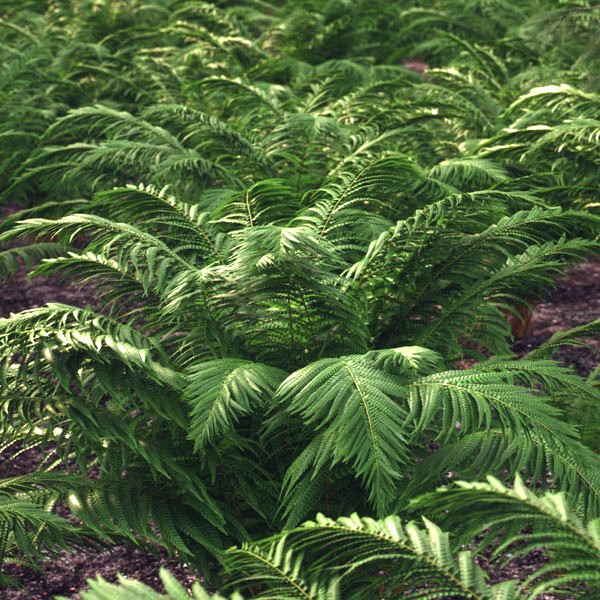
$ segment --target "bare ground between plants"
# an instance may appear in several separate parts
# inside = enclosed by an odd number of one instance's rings
[[[78,598],[76,591],[85,586],[86,580],[99,574],[114,582],[117,573],[143,581],[157,589],[161,589],[158,573],[161,566],[168,568],[188,587],[196,577],[191,571],[159,551],[154,555],[119,546],[107,550],[78,551],[75,555],[64,552],[40,565],[40,571],[20,565],[6,565],[5,571],[17,579],[23,587],[18,590],[0,590],[0,598],[8,600],[35,600],[52,598],[56,595]],[[600,317],[600,260],[596,259],[572,267],[565,276],[559,280],[548,300],[537,304],[533,319],[533,332],[530,338],[515,343],[515,350],[521,355],[549,338],[553,333],[589,322]],[[82,306],[95,303],[93,288],[65,284],[55,279],[27,279],[23,270],[8,282],[0,284],[0,317],[7,317],[10,313],[41,306],[48,302],[60,302]],[[590,341],[590,348],[562,348],[558,354],[564,364],[571,365],[582,375],[588,374],[598,363],[600,355],[600,342]],[[493,582],[515,578],[523,580],[544,561],[543,553],[538,551],[491,573]],[[545,599],[550,600],[555,596],[547,595]],[[28,467],[19,463],[19,469]]]

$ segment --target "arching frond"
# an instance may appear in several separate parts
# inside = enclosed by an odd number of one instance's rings
[[[132,177],[136,180],[145,178],[160,185],[171,172],[189,183],[181,192],[188,193],[192,181],[203,190],[210,181],[226,181],[239,186],[240,178],[228,167],[208,157],[212,154],[203,147],[208,143],[225,143],[222,152],[237,152],[230,147],[233,137],[237,146],[248,144],[213,118],[206,117],[198,122],[189,118],[185,106],[178,112],[163,108],[138,115],[99,105],[75,110],[55,122],[45,135],[46,146],[23,165],[22,174],[9,189],[8,193],[43,176],[43,185],[51,185],[68,193],[87,195],[99,189],[110,187],[115,181],[122,185],[130,182]],[[60,145],[52,144],[55,139],[60,140]],[[184,124],[177,123],[181,115]],[[154,176],[149,179],[148,172],[153,172]]]
[[[527,354],[527,358],[532,358],[545,357],[550,355],[562,345],[579,345],[586,346],[585,339],[595,337],[600,331],[600,320],[598,319],[589,323],[563,331],[559,331],[553,334],[549,340]]]
[[[245,190],[237,192],[231,192],[228,196],[213,212],[213,218],[217,219],[220,225],[229,228],[240,229],[244,227],[252,227],[271,224],[280,225],[288,225],[299,209],[299,203],[291,186],[286,180],[278,179],[268,179],[256,183]]]
[[[100,315],[89,309],[83,309],[61,304],[50,304],[45,307],[26,311],[7,319],[0,319],[0,342],[3,348],[12,347],[26,353],[36,361],[52,363],[54,353],[59,355],[63,352],[88,352],[102,362],[112,360],[117,360],[127,367],[144,369],[147,375],[159,382],[178,387],[181,383],[180,376],[170,368],[151,358],[153,352],[165,360],[156,341],[128,326]],[[25,372],[34,366],[25,364],[17,368]],[[3,356],[4,362],[10,361],[10,354]]]
[[[365,223],[359,216],[364,215],[366,219],[378,219],[383,223],[379,225],[380,230],[389,226],[389,219],[397,212],[398,196],[408,193],[414,189],[423,176],[418,166],[404,157],[394,157],[390,156],[363,164],[357,161],[352,172],[339,173],[335,179],[316,192],[311,194],[309,207],[298,216],[298,222],[307,225],[322,237],[343,247],[357,245],[361,238],[359,227],[363,227]],[[362,209],[366,206],[370,207],[368,211]]]
[[[501,165],[497,164],[492,161],[475,157],[471,157],[465,158],[461,157],[443,161],[437,164],[429,171],[428,176],[460,191],[488,189],[509,179],[509,174]]]
[[[189,370],[187,378],[188,382],[184,394],[190,406],[191,423],[189,427],[190,435],[194,441],[196,451],[202,450],[204,446],[215,443],[217,439],[231,431],[238,420],[245,415],[254,414],[260,409],[265,410],[272,404],[272,396],[286,374],[278,369],[240,359],[223,359],[214,361],[207,361],[193,365]]]
[[[140,227],[146,229],[146,224],[151,223],[151,231],[182,256],[206,265],[214,261],[224,262],[227,252],[228,240],[218,225],[211,221],[209,214],[203,211],[201,205],[192,205],[178,201],[175,197],[167,194],[167,190],[158,190],[150,186],[141,185],[116,188],[110,191],[100,193],[95,196],[91,209],[109,215],[113,219],[136,223]],[[140,221],[139,215],[144,215],[144,219]]]
[[[336,520],[318,514],[315,521],[306,523],[290,535],[289,546],[303,551],[311,571],[331,571],[340,577],[341,592],[344,598],[358,599],[383,594],[390,597],[423,598],[424,589],[428,598],[435,599],[448,597],[485,599],[500,598],[507,600],[516,598],[514,581],[488,586],[483,572],[475,563],[470,552],[465,550],[453,554],[449,536],[427,518],[420,527],[416,522],[404,523],[400,517],[390,516],[378,521],[353,515]],[[234,550],[228,553],[227,562],[232,568],[244,571],[243,552]]]
[[[442,516],[442,520],[460,534],[470,538],[484,528],[490,532],[483,541],[490,543],[493,535],[502,532],[504,541],[494,550],[495,558],[500,558],[510,545],[512,555],[522,555],[537,547],[543,547],[553,560],[532,574],[525,583],[528,598],[537,598],[546,593],[572,592],[577,584],[584,584],[581,594],[581,598],[593,598],[600,588],[597,571],[600,558],[600,538],[598,534],[598,519],[583,523],[561,493],[548,493],[539,497],[525,487],[521,478],[517,475],[512,489],[496,479],[488,476],[488,483],[473,483],[459,482],[450,489],[442,490],[415,500],[412,504],[413,508]]]
[[[594,245],[578,240],[567,241],[563,239],[556,243],[550,242],[539,246],[531,245],[525,252],[507,260],[505,264],[483,281],[464,289],[453,302],[442,304],[433,322],[424,326],[414,339],[414,343],[438,349],[437,335],[443,340],[446,346],[448,338],[447,320],[450,319],[454,325],[461,320],[464,324],[464,331],[468,337],[473,330],[474,339],[479,342],[483,341],[487,347],[499,354],[507,352],[501,345],[495,346],[495,342],[507,336],[508,332],[502,313],[497,311],[488,315],[478,306],[480,302],[493,302],[503,307],[503,301],[507,302],[514,301],[515,295],[530,296],[542,293],[552,281],[552,276],[562,268],[565,259],[583,258]],[[474,313],[482,313],[482,320],[474,326],[475,331],[468,326]],[[491,338],[486,339],[487,330],[491,334]],[[520,289],[519,281],[523,282],[524,287]],[[504,304],[506,310],[511,304]]]
[[[283,537],[277,542],[268,547],[246,545],[241,548],[228,551],[227,557],[226,568],[235,570],[232,585],[247,588],[256,583],[260,585],[267,583],[267,589],[258,592],[255,598],[290,600],[336,600],[340,599],[338,579],[334,576],[320,576],[310,573],[307,569],[303,569],[302,555],[284,547],[287,540]]]

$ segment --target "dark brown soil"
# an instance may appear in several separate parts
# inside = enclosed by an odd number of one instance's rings
[[[58,594],[76,598],[76,591],[84,586],[86,580],[100,574],[108,580],[115,580],[117,572],[143,581],[161,590],[158,574],[159,567],[166,566],[186,585],[190,585],[195,576],[189,569],[179,566],[177,561],[160,552],[155,556],[136,550],[118,546],[108,550],[81,551],[76,554],[63,553],[41,565],[41,572],[15,564],[6,566],[5,571],[17,579],[25,589],[19,590],[0,590],[0,598],[8,600],[33,600],[51,598]],[[575,266],[557,284],[549,299],[537,305],[533,317],[533,330],[530,337],[515,343],[515,350],[523,354],[546,340],[554,333],[600,318],[600,260],[595,259]],[[9,282],[0,284],[0,318],[14,312],[43,305],[48,302],[61,302],[82,306],[94,303],[93,290],[65,284],[53,279],[26,279],[23,270]],[[559,357],[566,364],[573,365],[580,374],[587,374],[597,365],[600,354],[600,342],[590,341],[591,348],[564,348],[559,351]],[[523,579],[544,561],[543,552],[534,552],[527,557],[505,567],[493,575],[494,581],[516,578]]]
[[[549,339],[554,333],[582,325],[600,318],[600,259],[593,259],[569,269],[566,275],[558,281],[555,289],[547,300],[536,305],[532,320],[533,330],[532,335],[514,344],[514,349],[520,354],[525,353]],[[579,374],[587,375],[600,363],[600,340],[589,339],[585,341],[589,347],[561,347],[558,352],[559,359],[566,365],[572,365]]]
[[[189,588],[197,578],[190,570],[179,565],[177,561],[166,556],[165,552],[159,552],[156,556],[134,549],[117,546],[107,550],[78,552],[74,554],[63,552],[40,566],[41,572],[24,566],[16,565],[7,565],[4,572],[18,580],[24,589],[8,589],[0,590],[0,598],[8,600],[28,600],[51,599],[58,595],[74,598],[79,598],[77,591],[84,587],[86,580],[100,575],[110,581],[116,581],[116,573],[121,573],[128,577],[140,580],[160,591],[164,591],[158,576],[159,568],[165,567],[178,578],[183,585]]]

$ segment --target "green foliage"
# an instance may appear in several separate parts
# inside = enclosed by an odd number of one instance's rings
[[[394,179],[364,176],[332,190],[333,206],[321,189],[284,224],[269,223],[270,212],[248,203],[244,219],[238,199],[207,213],[150,188],[123,188],[95,195],[87,213],[74,213],[58,219],[32,218],[15,223],[1,238],[7,241],[22,235],[52,241],[62,255],[44,260],[32,272],[57,275],[93,285],[110,313],[55,304],[0,320],[5,414],[30,414],[50,428],[68,422],[68,448],[77,452],[81,469],[98,464],[102,489],[73,493],[72,507],[92,528],[132,539],[158,540],[208,568],[210,555],[221,555],[230,534],[240,542],[323,509],[339,514],[369,507],[381,517],[401,502],[403,486],[414,493],[442,481],[444,472],[481,464],[495,472],[527,468],[535,477],[550,467],[557,482],[594,515],[600,503],[599,475],[593,459],[548,401],[575,394],[595,404],[597,390],[552,363],[541,361],[487,361],[468,371],[448,370],[467,339],[494,350],[506,348],[507,325],[499,308],[515,298],[520,285],[529,292],[546,286],[565,258],[580,256],[594,246],[583,239],[563,237],[571,223],[594,225],[584,213],[536,207],[501,218],[494,226],[457,210],[452,218],[422,209],[369,242],[370,227],[363,232],[364,242],[347,247],[340,232],[351,225],[345,210],[361,223],[388,207],[378,199],[376,184],[381,181],[383,198]],[[444,442],[441,451],[425,459],[428,477],[418,476],[428,439]],[[480,203],[477,192],[459,196],[457,204]],[[357,205],[354,194],[369,189],[369,203]],[[482,432],[495,432],[503,442],[491,446]],[[446,457],[459,447],[463,455],[448,466]],[[495,199],[498,213],[510,193]],[[159,539],[147,524],[151,519],[162,533]],[[404,317],[407,326],[398,330],[390,326]],[[398,250],[402,242],[410,248],[405,259]],[[24,398],[23,386],[38,392]],[[271,199],[282,189],[277,181]],[[261,197],[271,184],[262,182]],[[418,346],[426,343],[440,353]]]
[[[402,511],[409,500],[453,478],[524,472],[535,482],[550,480],[592,525],[600,513],[600,473],[596,453],[597,372],[583,380],[551,359],[555,348],[596,334],[597,322],[560,334],[524,358],[513,357],[507,315],[543,297],[568,264],[597,251],[598,84],[590,75],[598,65],[598,10],[588,2],[420,1],[407,6],[382,1],[222,2],[11,0],[0,11],[0,57],[6,66],[0,88],[0,201],[24,206],[0,225],[0,276],[10,278],[24,261],[33,275],[58,277],[90,290],[88,306],[49,305],[0,319],[0,430],[7,439],[27,439],[37,426],[44,450],[53,448],[66,472],[63,482],[51,487],[98,537],[140,545],[161,544],[211,577],[222,562],[259,586],[252,597],[363,597],[401,588],[407,597],[421,597],[410,577],[429,577],[432,597],[512,598],[514,585],[486,586],[481,570],[428,520],[423,527],[386,515]],[[330,514],[306,529],[306,544],[321,548],[321,557],[293,541],[302,533],[259,544],[256,540],[293,526],[319,512]],[[349,563],[362,557],[346,574],[331,576],[313,570],[335,560]],[[90,598],[118,593],[110,584],[99,582]],[[119,594],[152,593],[135,584],[121,583]],[[423,59],[424,76],[408,68],[415,58]],[[23,515],[10,531],[34,527]],[[92,469],[99,475],[92,483],[76,478]],[[541,591],[550,579],[544,570],[535,583]],[[456,368],[463,358],[476,358],[471,369]],[[364,581],[384,561],[380,580]],[[231,543],[247,544],[228,554]],[[385,537],[384,547],[367,541]]]
[[[332,600],[344,598],[423,598],[438,599],[447,598],[488,600],[537,599],[549,594],[576,594],[576,598],[591,599],[598,595],[598,563],[600,555],[599,519],[585,523],[566,501],[564,494],[548,492],[540,497],[527,489],[518,475],[512,488],[489,475],[487,483],[459,483],[415,499],[409,507],[414,512],[431,515],[453,531],[453,537],[423,515],[419,521],[408,521],[396,515],[377,520],[354,515],[333,520],[322,515],[282,535],[228,550],[224,559],[224,572],[229,588],[248,593],[248,597],[278,599]],[[477,553],[492,551],[491,562],[507,563],[542,547],[548,559],[523,582],[509,581],[488,585],[486,573],[475,559]],[[82,597],[92,599],[105,597],[97,594],[101,591],[116,598],[129,598],[128,591],[144,592],[148,598],[163,597],[134,582],[122,582],[119,587],[101,581],[92,583],[92,590]],[[161,577],[175,598],[174,585],[163,571]],[[194,587],[192,594],[203,593]]]
[[[599,529],[600,521],[596,518],[585,523],[570,506],[562,493],[547,493],[540,498],[525,487],[520,477],[515,478],[514,488],[509,488],[495,478],[488,476],[488,483],[471,483],[459,482],[455,487],[418,498],[412,503],[413,509],[432,514],[443,515],[442,519],[460,539],[466,539],[485,530],[486,534],[482,542],[483,546],[492,543],[495,535],[502,534],[502,543],[494,547],[494,557],[500,561],[510,547],[511,556],[521,556],[536,548],[543,548],[552,560],[534,572],[522,585],[531,599],[550,592],[576,593],[578,598],[595,598],[599,592],[598,563],[600,559],[600,542]]]
[[[91,531],[75,525],[66,519],[54,513],[54,509],[64,487],[64,477],[50,471],[51,465],[47,465],[38,472],[25,475],[0,478],[0,567],[4,567],[7,563],[16,562],[33,566],[39,561],[65,548],[75,552],[82,545],[94,543]],[[12,452],[13,460],[21,454],[32,449],[21,445],[21,450],[11,445],[3,445],[2,452]],[[4,587],[15,585],[13,578],[1,572],[0,577],[0,585]],[[2,463],[2,468],[10,467],[11,459]],[[81,488],[86,485],[84,481],[80,481]]]
[[[386,597],[422,598],[425,587],[428,598],[441,598],[451,596],[462,598],[514,598],[514,581],[488,586],[483,572],[473,561],[470,551],[462,551],[453,555],[448,534],[425,518],[421,526],[413,522],[404,524],[401,518],[391,516],[379,521],[354,515],[333,520],[318,514],[316,522],[309,522],[291,533],[290,549],[286,553],[286,563],[296,562],[296,578],[300,579],[303,557],[305,574],[315,573],[332,574],[320,587],[330,595],[316,593],[303,582],[303,586],[309,593],[295,595],[289,590],[292,586],[269,576],[284,553],[281,547],[288,539],[284,538],[268,550],[248,547],[229,551],[225,568],[241,573],[243,585],[265,583],[269,589],[258,596],[266,598],[372,598],[384,593]],[[340,587],[332,593],[332,585]]]

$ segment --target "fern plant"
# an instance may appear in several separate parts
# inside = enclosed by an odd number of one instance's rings
[[[282,535],[228,550],[224,558],[224,572],[229,590],[249,593],[248,597],[313,600],[347,598],[444,598],[510,600],[514,598],[541,599],[550,594],[575,594],[577,598],[595,598],[598,593],[598,562],[600,555],[597,518],[585,524],[567,502],[563,494],[549,492],[539,496],[530,491],[518,475],[511,487],[492,477],[482,483],[457,482],[451,486],[415,499],[409,506],[413,514],[421,514],[420,523],[391,516],[378,520],[354,515],[333,520],[322,515]],[[521,583],[510,580],[489,585],[486,572],[475,560],[475,555],[492,550],[492,562],[506,563],[541,547],[548,558]],[[140,584],[121,580],[119,587],[99,580],[82,596],[91,600],[108,596],[126,599],[132,597],[164,598]],[[183,598],[183,590],[165,573],[161,573],[170,598]],[[433,516],[455,533],[452,537],[424,515]],[[198,586],[192,589],[193,597],[204,597]],[[464,550],[467,543],[473,550]]]
[[[519,475],[511,488],[492,477],[485,483],[457,482],[452,486],[415,499],[410,506],[413,513],[426,514],[449,528],[454,534],[453,540],[429,519],[422,515],[422,524],[391,517],[377,521],[356,516],[332,520],[321,515],[275,541],[267,540],[258,545],[229,550],[226,560],[226,568],[232,579],[232,586],[247,589],[251,586],[264,586],[258,597],[299,598],[341,597],[356,598],[422,598],[425,593],[428,598],[542,598],[549,594],[575,594],[577,598],[595,598],[598,593],[598,561],[599,557],[598,518],[584,523],[560,493],[547,493],[540,497],[525,487]],[[499,562],[506,562],[541,547],[548,555],[548,563],[539,566],[524,582],[507,581],[491,585],[486,582],[486,575],[473,559],[472,551],[464,550],[466,543],[480,552],[493,546],[493,558]],[[337,588],[331,596],[314,591],[307,582],[318,575],[322,575],[321,590],[330,589],[334,582]],[[305,590],[305,595],[294,593],[294,582]]]
[[[94,3],[34,2],[14,26],[3,27],[0,50],[10,61],[5,139],[13,139],[18,151],[1,155],[2,199],[35,204],[0,225],[0,273],[10,277],[23,259],[34,265],[31,274],[61,277],[90,289],[89,306],[52,304],[0,320],[0,429],[5,436],[29,435],[33,423],[49,438],[57,426],[64,432],[55,451],[70,475],[99,472],[94,484],[65,476],[61,492],[91,532],[136,544],[159,543],[210,574],[233,542],[246,544],[324,511],[332,520],[357,511],[368,519],[351,521],[358,529],[397,528],[404,546],[428,548],[424,553],[394,549],[412,574],[425,555],[436,564],[430,574],[439,594],[454,591],[476,597],[511,597],[513,587],[485,588],[480,570],[452,558],[437,527],[403,529],[399,520],[372,521],[402,510],[411,498],[456,476],[525,471],[535,481],[551,480],[590,520],[599,514],[600,480],[596,454],[579,439],[580,406],[596,407],[599,389],[549,359],[553,343],[524,359],[513,359],[506,314],[542,295],[567,264],[597,250],[598,218],[589,210],[595,161],[592,122],[564,123],[577,111],[595,109],[595,94],[571,86],[547,87],[545,57],[523,41],[524,30],[548,33],[530,3],[469,2],[464,10],[483,26],[475,30],[433,1],[407,9],[386,3],[207,3],[152,0],[129,3],[108,0]],[[281,541],[265,550],[265,560],[293,580],[303,567]],[[559,154],[583,145],[569,202],[559,198],[568,174]],[[311,575],[302,586],[318,597],[336,596],[340,581]],[[434,66],[425,79],[399,64],[413,52]],[[456,368],[465,355],[480,361],[468,370]],[[424,45],[418,33],[434,24],[436,29]],[[35,83],[43,72],[50,81],[38,90]],[[397,23],[381,39],[382,22]],[[239,554],[242,564],[254,551]]]
[[[95,543],[100,539],[91,532],[76,526],[53,511],[63,489],[64,477],[51,472],[42,472],[30,474],[5,477],[0,480],[0,570],[0,587],[8,587],[19,583],[2,571],[7,564],[16,562],[35,566],[40,560],[66,548],[73,552],[83,546]],[[80,483],[85,487],[85,481]]]
[[[420,492],[418,474],[430,439],[443,441],[443,450],[425,459],[429,475],[423,483],[434,487],[450,467],[459,469],[476,453],[475,464],[492,470],[529,468],[535,477],[551,467],[557,482],[594,515],[600,498],[594,454],[581,445],[548,401],[519,384],[541,387],[547,397],[584,393],[595,403],[597,391],[549,361],[487,361],[468,371],[451,370],[465,339],[495,351],[506,349],[507,323],[498,307],[513,299],[520,285],[544,286],[565,258],[580,256],[594,247],[584,240],[559,237],[570,223],[586,223],[585,214],[534,208],[486,225],[477,210],[482,196],[502,207],[494,192],[453,195],[383,229],[396,210],[391,192],[407,179],[414,190],[432,183],[413,165],[400,157],[383,159],[334,179],[329,188],[316,189],[308,206],[282,213],[270,208],[285,188],[280,182],[265,182],[233,196],[210,213],[149,188],[124,188],[98,194],[85,212],[54,219],[34,218],[17,223],[2,236],[5,241],[21,235],[52,240],[64,249],[59,256],[41,261],[34,274],[56,274],[85,283],[94,282],[96,303],[106,311],[52,304],[0,321],[4,414],[22,413],[24,428],[35,417],[49,432],[58,421],[69,424],[62,452],[76,450],[81,468],[99,465],[101,490],[74,492],[72,506],[93,527],[137,539],[156,540],[199,562],[222,552],[230,536],[242,541],[286,524],[291,525],[320,508],[336,515],[361,510],[383,516],[403,501],[402,488]],[[148,525],[150,518],[161,533],[160,539]],[[81,248],[68,247],[76,237]]]

